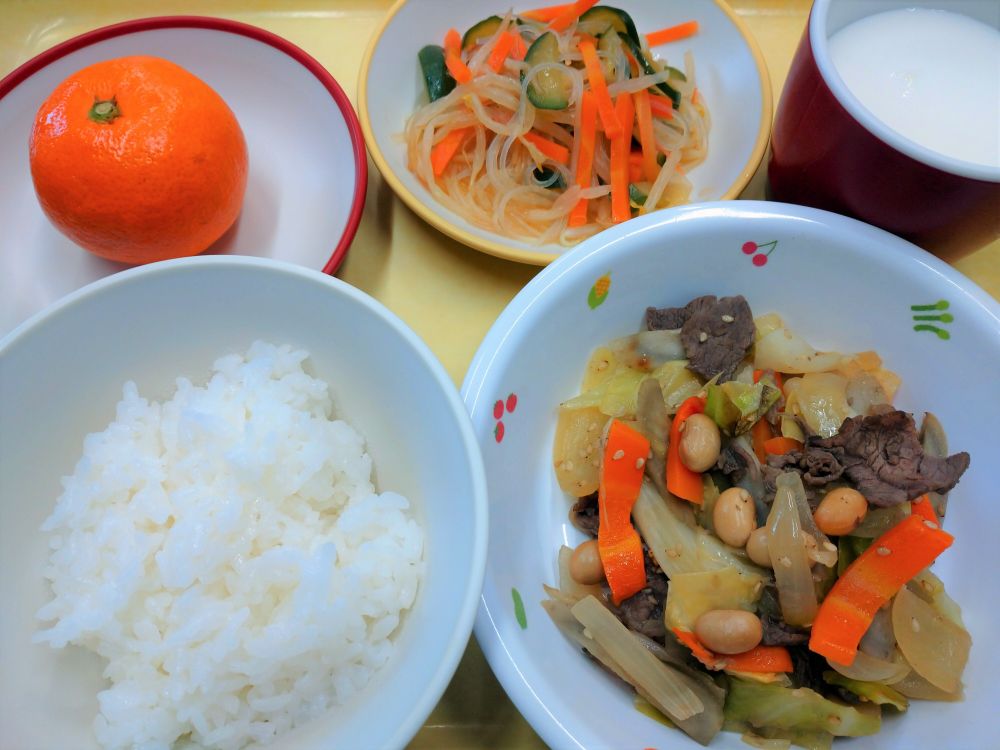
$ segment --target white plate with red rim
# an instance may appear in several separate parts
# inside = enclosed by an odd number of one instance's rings
[[[933,411],[948,432],[950,452],[969,451],[972,464],[952,493],[944,526],[956,539],[933,566],[960,607],[974,643],[964,674],[965,701],[954,703],[912,701],[908,713],[884,718],[881,733],[845,743],[853,750],[936,748],[975,750],[988,746],[999,689],[1000,653],[992,646],[1000,596],[995,554],[1000,505],[995,502],[996,429],[1000,421],[997,374],[1000,357],[1000,303],[939,259],[888,233],[832,213],[778,203],[741,201],[696,204],[643,216],[592,237],[539,273],[510,303],[487,334],[466,375],[462,390],[484,458],[491,511],[486,575],[475,632],[486,657],[511,699],[547,744],[553,748],[695,750],[696,742],[635,710],[632,693],[564,637],[542,609],[543,584],[558,585],[557,553],[561,544],[575,546],[585,538],[567,519],[572,499],[559,489],[551,463],[558,404],[577,394],[590,353],[609,340],[639,331],[647,306],[678,306],[701,294],[745,295],[755,315],[776,311],[794,331],[822,350],[852,352],[875,350],[903,380],[894,404],[921,419],[924,411]],[[747,748],[736,733],[720,733],[709,746],[723,750]]]
[[[357,117],[346,95],[328,71],[305,51],[266,30],[226,19],[191,16],[173,16],[141,19],[103,27],[68,40],[36,56],[0,80],[0,162],[5,168],[0,186],[0,336],[59,297],[128,266],[92,256],[57,231],[42,213],[33,189],[28,160],[28,140],[36,111],[56,85],[73,72],[101,60],[136,54],[160,56],[181,65],[213,87],[234,111],[246,137],[249,153],[249,179],[243,209],[237,223],[206,252],[271,257],[333,274],[345,257],[361,218],[367,184],[367,158]]]

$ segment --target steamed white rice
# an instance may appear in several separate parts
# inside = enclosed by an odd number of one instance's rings
[[[168,748],[176,742],[229,749],[265,741],[351,697],[390,657],[402,613],[413,604],[422,573],[423,534],[404,497],[391,492],[376,493],[363,438],[347,423],[333,419],[327,384],[302,370],[308,352],[256,342],[246,355],[219,358],[204,388],[179,377],[175,396],[162,404],[141,398],[134,383],[126,382],[114,421],[102,432],[86,436],[83,454],[43,529],[50,532],[51,558],[45,572],[55,597],[37,615],[55,623],[35,637],[57,648],[76,643],[106,658],[109,687],[98,695],[100,711],[93,724],[96,740],[105,748]]]

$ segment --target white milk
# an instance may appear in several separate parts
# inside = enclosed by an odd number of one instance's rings
[[[1000,31],[977,20],[952,12],[922,8],[910,8],[883,12],[855,21],[834,34],[828,42],[832,63],[850,90],[877,118],[906,138],[946,156],[985,165],[1000,166]]]

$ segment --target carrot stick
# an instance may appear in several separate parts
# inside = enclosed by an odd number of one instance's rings
[[[707,649],[698,639],[694,633],[674,627],[673,632],[680,642],[691,650],[693,655],[706,667],[713,670],[729,670],[743,672],[765,673],[792,672],[793,666],[789,651],[782,646],[758,646],[743,653],[731,655],[719,655]]]
[[[911,501],[911,513],[920,516],[926,520],[936,524],[941,524],[927,494],[924,494],[915,500]]]
[[[684,401],[679,407],[671,426],[668,445],[666,468],[666,482],[668,491],[675,496],[700,505],[703,499],[703,487],[701,474],[688,469],[682,462],[679,455],[679,447],[681,426],[690,415],[704,412],[705,399],[697,396],[692,396]]]
[[[680,40],[691,36],[697,33],[699,29],[699,25],[697,21],[690,21],[649,33],[645,35],[647,42],[650,47],[656,46]]]
[[[766,454],[771,455],[783,455],[793,451],[798,451],[802,449],[803,445],[800,441],[787,437],[779,436],[768,439],[764,443],[764,449]]]
[[[656,159],[656,144],[653,129],[652,113],[650,107],[650,96],[648,90],[644,89],[634,94],[635,111],[638,127],[640,144],[642,149],[642,163],[645,179],[651,182],[655,181],[660,171]]]
[[[750,431],[752,447],[758,459],[762,464],[766,464],[767,458],[766,442],[772,439],[774,435],[771,425],[766,420],[762,418],[753,424]]]
[[[629,153],[628,162],[629,183],[635,183],[643,181],[643,156],[641,151],[633,151]]]
[[[444,42],[445,56],[445,62],[448,70],[457,83],[461,84],[468,83],[472,78],[472,74],[470,70],[461,58],[461,38],[456,29],[452,28],[446,33]]]
[[[760,645],[744,653],[719,657],[723,669],[742,672],[765,673],[789,673],[793,671],[793,665],[790,654],[787,648],[780,646],[764,646]]]
[[[472,131],[472,127],[453,129],[431,149],[431,163],[434,176],[439,177],[445,170],[464,140]]]
[[[596,133],[597,111],[596,97],[591,90],[584,90],[581,102],[580,146],[574,183],[584,189],[591,186],[594,157],[596,146]],[[581,226],[586,224],[587,206],[587,199],[581,198],[571,211],[568,222],[569,226]]]
[[[631,521],[631,510],[640,491],[650,445],[645,436],[616,419],[611,423],[606,440],[601,467],[598,496],[599,515],[598,548],[607,581],[611,590],[613,602],[617,605],[646,586],[645,565],[642,550],[642,542]]]
[[[628,190],[629,178],[628,163],[631,146],[634,109],[631,94],[621,94],[615,104],[615,112],[622,127],[621,133],[613,139],[610,145],[610,164],[612,219],[615,223],[625,222],[632,217]]]
[[[670,120],[674,117],[674,111],[672,102],[665,97],[657,95],[649,95],[650,107],[652,115],[661,119]]]
[[[822,603],[813,624],[809,645],[811,650],[839,664],[850,665],[855,659],[858,643],[871,624],[876,612],[919,572],[930,565],[955,539],[936,524],[918,515],[910,515],[876,539],[840,576]]]
[[[570,157],[570,153],[567,148],[532,131],[522,134],[521,138],[531,144],[546,157],[565,165],[569,163]]]
[[[516,15],[543,23],[547,23],[574,6],[575,3],[562,4],[539,8],[522,12]]]
[[[514,45],[511,51],[511,55],[510,56],[519,61],[524,60],[528,48],[520,34],[514,34]]]
[[[713,670],[717,661],[716,655],[701,644],[696,635],[692,632],[683,630],[679,628],[672,628],[672,631],[680,642],[691,650],[693,655],[705,666]]]
[[[622,132],[622,126],[617,117],[614,105],[608,91],[606,82],[595,47],[591,42],[584,40],[579,43],[579,49],[583,58],[588,80],[596,98],[597,106],[604,131],[609,139],[613,139]]]
[[[505,61],[513,48],[518,37],[514,34],[508,31],[504,31],[496,42],[488,58],[487,63],[495,72],[499,72],[503,66]]]
[[[554,31],[563,31],[578,20],[579,16],[597,4],[598,0],[578,0],[565,9],[549,22],[548,28]]]

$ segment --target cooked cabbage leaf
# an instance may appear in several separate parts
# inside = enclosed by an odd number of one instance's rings
[[[726,721],[744,722],[752,726],[791,729],[802,731],[825,731],[836,736],[862,736],[875,734],[880,730],[881,720],[880,710],[876,707],[850,706],[825,698],[809,688],[788,688],[773,684],[764,684],[732,678],[725,706]]]
[[[828,684],[839,686],[865,700],[878,705],[889,705],[900,711],[906,711],[909,704],[907,698],[889,686],[878,682],[870,682],[851,679],[842,675],[835,671],[823,671],[823,678]]]

